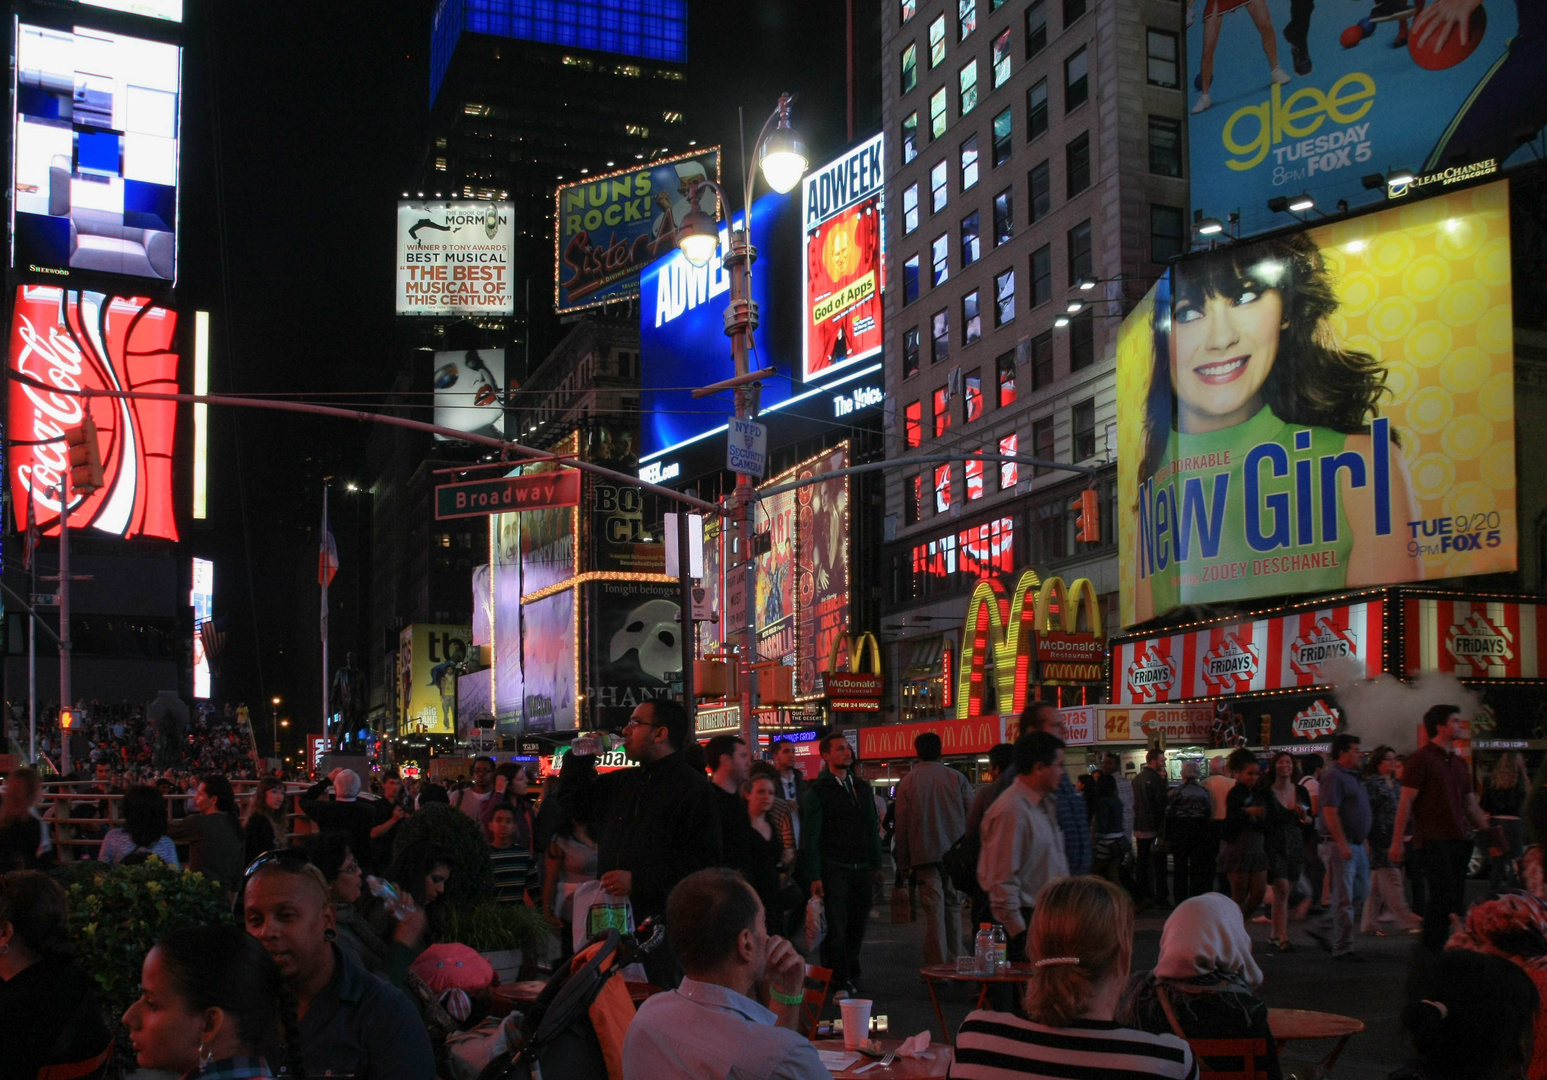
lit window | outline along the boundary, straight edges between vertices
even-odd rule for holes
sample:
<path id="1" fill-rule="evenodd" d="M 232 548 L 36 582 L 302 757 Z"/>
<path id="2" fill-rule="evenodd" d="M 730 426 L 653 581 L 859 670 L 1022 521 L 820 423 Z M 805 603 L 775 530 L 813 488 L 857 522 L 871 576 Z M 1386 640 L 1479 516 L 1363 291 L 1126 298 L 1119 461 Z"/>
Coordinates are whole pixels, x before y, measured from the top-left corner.
<path id="1" fill-rule="evenodd" d="M 995 326 L 1002 326 L 1014 320 L 1015 316 L 1015 277 L 1013 268 L 995 276 Z"/>
<path id="2" fill-rule="evenodd" d="M 963 268 L 971 265 L 979 259 L 981 252 L 979 213 L 975 211 L 962 218 L 960 239 L 961 247 L 961 264 Z"/>
<path id="3" fill-rule="evenodd" d="M 663 112 L 663 121 L 669 124 L 675 124 L 682 123 L 684 118 L 681 112 L 668 110 Z"/>
<path id="4" fill-rule="evenodd" d="M 915 183 L 904 189 L 902 199 L 904 236 L 917 229 L 919 222 L 919 185 Z"/>
<path id="5" fill-rule="evenodd" d="M 937 213 L 947 205 L 948 190 L 947 185 L 948 170 L 946 161 L 943 159 L 931 167 L 930 175 L 931 189 L 931 213 Z"/>
<path id="6" fill-rule="evenodd" d="M 963 345 L 969 345 L 979 340 L 981 336 L 981 317 L 979 295 L 979 290 L 973 290 L 964 295 L 962 302 L 963 312 Z"/>
<path id="7" fill-rule="evenodd" d="M 936 513 L 944 513 L 948 511 L 952 503 L 951 496 L 951 486 L 950 463 L 943 463 L 935 467 L 936 505 Z"/>
<path id="8" fill-rule="evenodd" d="M 996 370 L 998 386 L 998 407 L 1003 408 L 1014 403 L 1017 399 L 1015 369 L 1015 353 L 1011 351 L 1000 355 L 996 360 Z"/>
<path id="9" fill-rule="evenodd" d="M 949 407 L 949 389 L 944 386 L 935 390 L 933 394 L 934 417 L 933 432 L 935 438 L 941 437 L 951 426 L 951 417 Z"/>
<path id="10" fill-rule="evenodd" d="M 947 124 L 947 91 L 943 86 L 930 97 L 930 120 L 931 140 L 937 139 L 944 134 Z"/>
<path id="11" fill-rule="evenodd" d="M 969 423 L 979 419 L 984 413 L 984 398 L 981 385 L 982 381 L 980 371 L 976 370 L 964 378 L 964 420 Z"/>
<path id="12" fill-rule="evenodd" d="M 903 304 L 907 305 L 917 300 L 919 293 L 919 279 L 920 261 L 919 256 L 915 255 L 907 259 L 904 264 L 903 287 Z"/>
<path id="13" fill-rule="evenodd" d="M 1012 113 L 1010 108 L 1006 108 L 994 117 L 992 123 L 992 165 L 996 168 L 1008 161 L 1011 153 L 1012 125 Z"/>
<path id="14" fill-rule="evenodd" d="M 1009 80 L 1011 73 L 1011 60 L 1010 45 L 1011 33 L 1009 29 L 1005 29 L 992 42 L 992 71 L 993 87 L 997 89 Z"/>
<path id="15" fill-rule="evenodd" d="M 961 189 L 964 191 L 974 186 L 978 180 L 978 158 L 977 137 L 974 133 L 960 145 L 960 169 Z"/>
<path id="16" fill-rule="evenodd" d="M 900 0 L 900 24 L 907 24 L 916 13 L 916 0 Z"/>
<path id="17" fill-rule="evenodd" d="M 959 70 L 959 80 L 960 94 L 958 116 L 964 116 L 976 106 L 978 98 L 977 85 L 977 60 L 973 59 Z"/>
<path id="18" fill-rule="evenodd" d="M 469 102 L 464 104 L 464 114 L 473 116 L 488 117 L 491 113 L 491 108 L 487 105 Z"/>
<path id="19" fill-rule="evenodd" d="M 909 43 L 901 54 L 901 76 L 902 92 L 906 93 L 915 88 L 917 81 L 917 52 L 916 43 Z"/>
<path id="20" fill-rule="evenodd" d="M 945 20 L 944 15 L 939 15 L 930 24 L 928 33 L 930 56 L 930 67 L 934 68 L 944 61 L 945 53 Z"/>
<path id="21" fill-rule="evenodd" d="M 918 374 L 920 358 L 920 333 L 918 327 L 911 327 L 904 331 L 903 343 L 904 365 L 904 378 Z"/>
<path id="22" fill-rule="evenodd" d="M 964 463 L 964 472 L 966 496 L 967 501 L 974 501 L 982 498 L 984 494 L 984 484 L 983 480 L 984 462 L 980 456 L 975 458 L 969 457 Z M 981 455 L 981 450 L 972 452 Z"/>
<path id="23" fill-rule="evenodd" d="M 932 247 L 932 267 L 933 273 L 932 286 L 937 287 L 945 282 L 949 278 L 948 257 L 948 237 L 945 233 L 933 240 Z"/>
<path id="24" fill-rule="evenodd" d="M 922 430 L 922 421 L 921 402 L 915 401 L 905 406 L 905 419 L 904 428 L 906 445 L 910 448 L 916 448 L 921 444 Z"/>
<path id="25" fill-rule="evenodd" d="M 902 122 L 902 164 L 908 164 L 917 157 L 918 147 L 918 113 L 915 111 L 908 114 Z"/>
<path id="26" fill-rule="evenodd" d="M 942 309 L 932 317 L 932 350 L 931 363 L 938 363 L 946 359 L 949 354 L 949 324 L 948 311 Z"/>
<path id="27" fill-rule="evenodd" d="M 958 0 L 959 41 L 965 39 L 977 26 L 976 12 L 976 0 Z"/>
<path id="28" fill-rule="evenodd" d="M 1000 467 L 1000 490 L 1006 490 L 1015 487 L 1018 482 L 1018 464 L 1013 462 L 1001 462 Z M 1018 456 L 1018 434 L 1011 434 L 999 440 L 999 455 L 1004 456 Z"/>

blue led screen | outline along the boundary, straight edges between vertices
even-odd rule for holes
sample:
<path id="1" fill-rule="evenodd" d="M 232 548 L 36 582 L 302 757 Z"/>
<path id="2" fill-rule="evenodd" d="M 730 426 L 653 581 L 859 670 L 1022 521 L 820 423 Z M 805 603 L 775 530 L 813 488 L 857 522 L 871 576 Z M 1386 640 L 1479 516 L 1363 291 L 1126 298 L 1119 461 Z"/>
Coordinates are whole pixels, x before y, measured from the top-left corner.
<path id="1" fill-rule="evenodd" d="M 722 427 L 733 410 L 729 396 L 693 399 L 690 389 L 729 379 L 734 373 L 730 341 L 724 332 L 723 315 L 729 299 L 729 282 L 718 251 L 706 268 L 693 269 L 678 251 L 656 260 L 640 274 L 641 386 L 641 457 L 645 459 Z M 762 384 L 761 406 L 764 410 L 792 396 L 791 374 L 798 375 L 800 364 L 799 321 L 792 316 L 800 307 L 797 260 L 792 254 L 780 260 L 798 221 L 798 199 L 793 196 L 765 195 L 754 202 L 752 240 L 759 253 L 753 268 L 752 299 L 758 303 L 760 324 L 754 336 L 758 355 L 751 362 L 781 372 Z M 722 245 L 727 238 L 722 222 Z"/>
<path id="2" fill-rule="evenodd" d="M 462 31 L 678 63 L 687 61 L 687 0 L 441 0 L 432 22 L 431 75 L 431 101 L 435 98 Z"/>

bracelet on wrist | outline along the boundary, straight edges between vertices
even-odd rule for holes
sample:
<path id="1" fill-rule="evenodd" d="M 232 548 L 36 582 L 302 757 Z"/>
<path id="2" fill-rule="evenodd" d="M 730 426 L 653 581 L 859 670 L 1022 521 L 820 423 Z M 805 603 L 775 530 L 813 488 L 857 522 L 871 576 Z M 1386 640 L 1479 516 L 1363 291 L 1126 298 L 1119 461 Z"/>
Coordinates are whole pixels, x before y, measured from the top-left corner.
<path id="1" fill-rule="evenodd" d="M 795 1006 L 804 1003 L 804 994 L 786 994 L 771 986 L 770 985 L 769 990 L 770 997 L 775 1001 L 787 1006 Z"/>

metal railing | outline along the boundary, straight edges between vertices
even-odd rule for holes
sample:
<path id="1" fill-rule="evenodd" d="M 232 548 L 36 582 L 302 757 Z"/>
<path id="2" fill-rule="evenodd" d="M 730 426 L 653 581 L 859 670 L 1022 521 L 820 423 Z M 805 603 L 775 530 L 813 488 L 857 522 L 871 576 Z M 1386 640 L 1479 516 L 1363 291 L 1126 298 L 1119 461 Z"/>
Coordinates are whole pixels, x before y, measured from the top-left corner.
<path id="1" fill-rule="evenodd" d="M 66 782 L 46 781 L 39 810 L 58 850 L 88 848 L 94 853 L 108 832 L 125 823 L 121 810 L 122 792 L 102 793 L 83 789 L 91 787 L 91 781 Z M 285 816 L 287 823 L 286 842 L 310 832 L 309 821 L 299 808 L 299 797 L 310 785 L 287 783 Z M 257 780 L 232 780 L 239 816 L 245 817 L 250 799 L 258 784 Z M 174 820 L 170 804 L 191 802 L 192 796 L 183 791 L 162 796 L 168 804 L 167 822 Z M 185 806 L 185 817 L 194 816 L 197 812 Z M 80 808 L 90 806 L 90 814 L 79 813 Z M 298 820 L 307 826 L 297 830 Z"/>

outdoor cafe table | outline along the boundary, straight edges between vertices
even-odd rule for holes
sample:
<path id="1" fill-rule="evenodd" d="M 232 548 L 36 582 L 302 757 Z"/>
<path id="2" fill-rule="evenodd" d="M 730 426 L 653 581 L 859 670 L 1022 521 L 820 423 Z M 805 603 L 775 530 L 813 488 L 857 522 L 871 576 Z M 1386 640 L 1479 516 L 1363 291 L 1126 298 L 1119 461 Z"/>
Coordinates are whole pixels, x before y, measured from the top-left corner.
<path id="1" fill-rule="evenodd" d="M 1016 962 L 1009 965 L 1008 970 L 989 975 L 974 972 L 958 973 L 955 964 L 926 965 L 918 970 L 926 983 L 943 1035 L 947 1043 L 955 1044 L 945 1018 L 936 990 L 936 982 L 974 982 L 982 984 L 974 1008 L 986 1008 L 990 983 L 1025 983 L 1030 979 L 1035 969 L 1033 964 L 1026 962 Z"/>
<path id="2" fill-rule="evenodd" d="M 947 1077 L 954 1055 L 950 1045 L 932 1042 L 928 1051 L 934 1056 L 928 1059 L 897 1057 L 890 1065 L 883 1068 L 877 1059 L 861 1056 L 861 1060 L 846 1069 L 832 1074 L 839 1080 L 930 1080 Z M 819 1051 L 842 1052 L 846 1049 L 842 1038 L 814 1040 L 813 1044 Z M 904 1041 L 899 1039 L 880 1039 L 879 1044 L 883 1051 L 892 1051 Z"/>
<path id="3" fill-rule="evenodd" d="M 1356 1018 L 1319 1011 L 1284 1008 L 1268 1008 L 1269 1027 L 1281 1053 L 1288 1041 L 1327 1039 L 1339 1040 L 1322 1063 L 1324 1069 L 1330 1070 L 1352 1036 L 1365 1031 L 1366 1023 Z"/>

